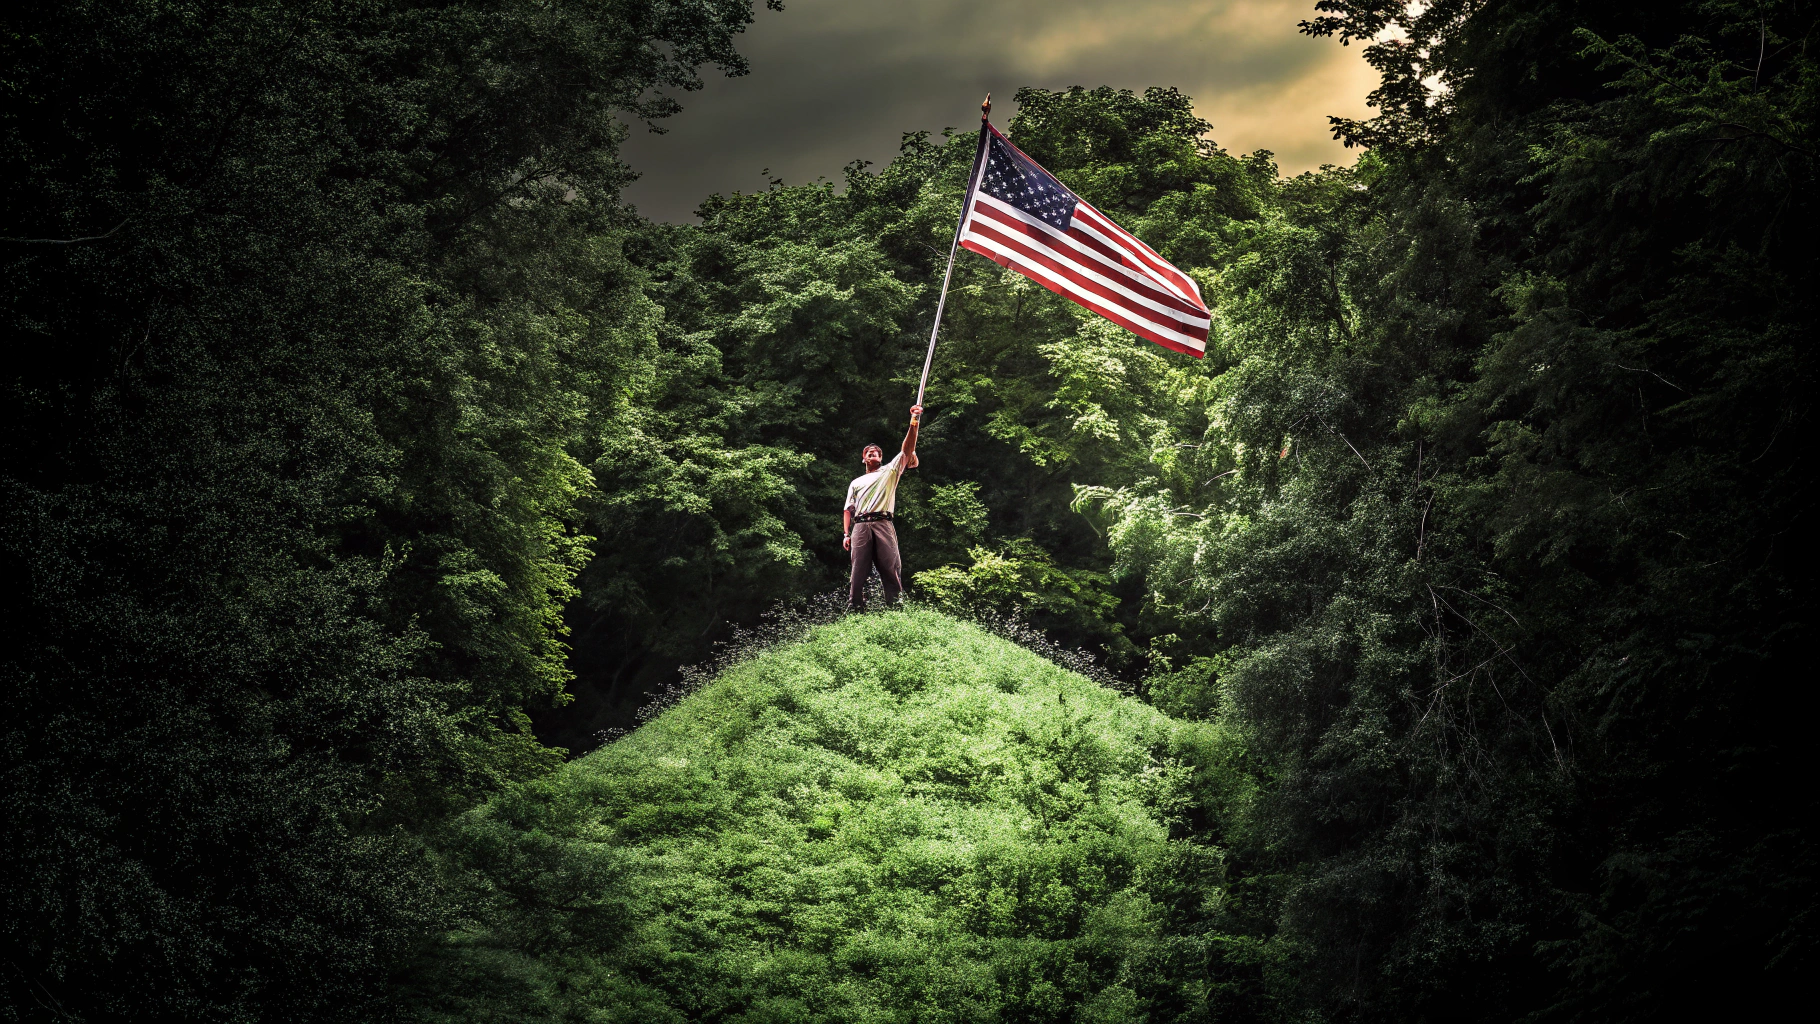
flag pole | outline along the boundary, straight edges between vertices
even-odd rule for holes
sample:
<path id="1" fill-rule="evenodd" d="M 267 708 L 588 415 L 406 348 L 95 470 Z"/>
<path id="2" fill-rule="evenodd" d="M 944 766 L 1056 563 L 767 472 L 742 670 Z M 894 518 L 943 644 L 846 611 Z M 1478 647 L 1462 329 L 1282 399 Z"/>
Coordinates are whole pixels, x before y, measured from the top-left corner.
<path id="1" fill-rule="evenodd" d="M 945 302 L 961 232 L 967 218 L 968 208 L 977 187 L 986 151 L 991 101 L 989 92 L 981 106 L 981 123 L 978 148 L 963 199 L 961 215 L 956 227 L 948 259 L 915 404 L 920 407 L 923 401 L 938 335 L 945 307 Z M 920 424 L 920 414 L 913 417 L 913 422 Z"/>

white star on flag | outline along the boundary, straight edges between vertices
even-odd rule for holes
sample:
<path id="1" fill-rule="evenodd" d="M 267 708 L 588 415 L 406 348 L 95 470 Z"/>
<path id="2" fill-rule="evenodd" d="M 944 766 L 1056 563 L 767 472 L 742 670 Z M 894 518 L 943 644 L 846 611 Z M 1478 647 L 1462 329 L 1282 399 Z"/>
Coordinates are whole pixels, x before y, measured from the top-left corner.
<path id="1" fill-rule="evenodd" d="M 979 184 L 967 197 L 957 243 L 1013 270 L 1150 341 L 1198 357 L 1204 356 L 1211 319 L 1196 282 L 1097 210 L 1080 199 L 987 123 L 983 172 L 978 175 Z"/>

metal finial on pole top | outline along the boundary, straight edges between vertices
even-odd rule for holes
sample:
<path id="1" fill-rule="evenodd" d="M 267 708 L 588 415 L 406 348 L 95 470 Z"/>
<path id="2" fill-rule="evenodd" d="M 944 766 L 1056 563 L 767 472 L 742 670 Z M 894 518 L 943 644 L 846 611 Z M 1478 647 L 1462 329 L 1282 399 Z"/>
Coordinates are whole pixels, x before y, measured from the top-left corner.
<path id="1" fill-rule="evenodd" d="M 976 157 L 963 198 L 961 217 L 956 228 L 944 274 L 942 286 L 915 404 L 920 407 L 923 401 L 937 338 L 945 306 L 945 301 L 960 236 L 967 219 L 968 205 L 971 201 L 985 160 L 992 94 L 988 93 L 981 105 L 982 123 Z M 912 422 L 920 423 L 920 415 L 915 415 Z"/>

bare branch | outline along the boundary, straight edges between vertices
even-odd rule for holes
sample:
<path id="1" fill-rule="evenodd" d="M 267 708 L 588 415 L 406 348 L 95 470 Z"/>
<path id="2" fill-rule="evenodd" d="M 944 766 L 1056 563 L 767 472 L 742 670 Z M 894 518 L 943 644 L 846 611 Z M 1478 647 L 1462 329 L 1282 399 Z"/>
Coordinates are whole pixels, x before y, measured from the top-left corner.
<path id="1" fill-rule="evenodd" d="M 1646 373 L 1681 392 L 1688 393 L 1686 389 L 1673 383 L 1654 371 L 1646 368 L 1633 368 L 1614 361 L 1609 364 L 1623 370 L 1633 372 Z"/>
<path id="2" fill-rule="evenodd" d="M 1371 471 L 1370 464 L 1352 443 L 1342 434 L 1329 425 L 1317 412 L 1315 416 L 1328 431 L 1338 437 L 1351 449 L 1368 471 Z"/>
<path id="3" fill-rule="evenodd" d="M 4 237 L 0 237 L 0 242 L 23 244 L 67 245 L 108 239 L 117 233 L 128 224 L 132 218 L 128 217 L 103 234 L 64 239 Z"/>

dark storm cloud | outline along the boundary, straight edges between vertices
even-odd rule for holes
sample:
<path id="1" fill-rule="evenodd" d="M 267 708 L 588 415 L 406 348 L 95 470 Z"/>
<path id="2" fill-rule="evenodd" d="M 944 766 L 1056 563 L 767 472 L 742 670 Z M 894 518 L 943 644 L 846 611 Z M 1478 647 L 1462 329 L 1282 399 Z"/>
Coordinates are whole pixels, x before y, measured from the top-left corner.
<path id="1" fill-rule="evenodd" d="M 984 92 L 995 93 L 994 120 L 1003 126 L 1014 112 L 1009 96 L 1018 86 L 1178 86 L 1195 99 L 1198 113 L 1214 124 L 1214 139 L 1230 150 L 1272 149 L 1288 173 L 1348 159 L 1326 129 L 1328 114 L 1359 116 L 1374 79 L 1354 48 L 1298 35 L 1295 23 L 1312 12 L 1313 0 L 790 0 L 782 14 L 761 9 L 741 48 L 751 61 L 752 74 L 731 80 L 709 71 L 705 90 L 679 96 L 685 111 L 663 123 L 668 133 L 654 136 L 636 125 L 625 156 L 643 176 L 626 194 L 648 217 L 682 221 L 709 193 L 763 189 L 763 168 L 793 184 L 838 175 L 853 158 L 889 161 L 905 131 L 971 127 Z"/>

